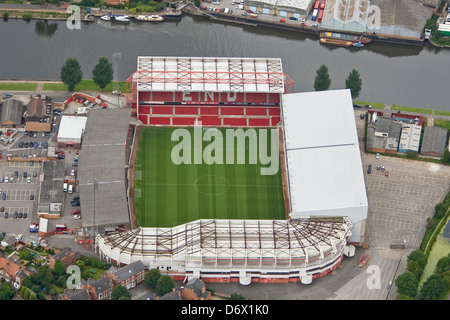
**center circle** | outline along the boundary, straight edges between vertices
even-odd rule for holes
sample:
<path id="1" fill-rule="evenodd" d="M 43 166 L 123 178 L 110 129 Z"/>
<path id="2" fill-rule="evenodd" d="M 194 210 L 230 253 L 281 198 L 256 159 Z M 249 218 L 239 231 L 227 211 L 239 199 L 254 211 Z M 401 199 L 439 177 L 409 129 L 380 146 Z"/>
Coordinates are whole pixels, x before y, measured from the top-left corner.
<path id="1" fill-rule="evenodd" d="M 200 193 L 206 195 L 219 195 L 225 193 L 229 189 L 230 185 L 227 179 L 223 177 L 214 175 L 205 175 L 195 180 L 194 184 L 194 188 Z"/>

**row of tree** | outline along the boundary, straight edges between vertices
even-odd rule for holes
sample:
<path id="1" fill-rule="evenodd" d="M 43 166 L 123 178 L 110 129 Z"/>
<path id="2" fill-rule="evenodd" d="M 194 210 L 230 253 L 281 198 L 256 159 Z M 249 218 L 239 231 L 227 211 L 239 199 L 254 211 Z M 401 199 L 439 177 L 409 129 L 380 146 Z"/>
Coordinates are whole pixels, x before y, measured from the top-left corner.
<path id="1" fill-rule="evenodd" d="M 83 75 L 82 69 L 80 64 L 76 58 L 68 58 L 64 64 L 61 69 L 60 76 L 62 82 L 68 87 L 69 91 L 73 91 L 77 84 L 81 82 Z M 101 57 L 98 62 L 94 67 L 92 73 L 93 78 L 92 79 L 100 88 L 102 91 L 113 79 L 113 66 L 106 57 Z"/>
<path id="2" fill-rule="evenodd" d="M 317 91 L 324 91 L 329 89 L 331 84 L 331 79 L 329 73 L 328 67 L 325 65 L 321 65 L 316 72 L 316 75 L 314 83 L 314 89 Z M 352 98 L 355 99 L 359 96 L 362 89 L 362 81 L 359 73 L 357 70 L 353 69 L 350 73 L 345 82 L 346 86 L 345 87 L 346 89 L 350 89 L 352 94 Z"/>
<path id="3" fill-rule="evenodd" d="M 427 258 L 422 250 L 415 250 L 407 257 L 407 271 L 397 277 L 395 284 L 399 293 L 398 300 L 442 300 L 450 289 L 450 253 L 446 256 L 440 259 L 437 264 L 433 274 L 427 278 L 419 289 L 419 283 L 425 267 L 427 264 Z"/>

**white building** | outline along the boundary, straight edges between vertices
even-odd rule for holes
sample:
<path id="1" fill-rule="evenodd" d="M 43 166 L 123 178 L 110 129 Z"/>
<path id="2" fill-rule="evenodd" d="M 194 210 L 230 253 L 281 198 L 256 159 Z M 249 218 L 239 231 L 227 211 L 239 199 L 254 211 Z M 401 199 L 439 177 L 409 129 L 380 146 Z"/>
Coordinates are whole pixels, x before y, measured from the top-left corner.
<path id="1" fill-rule="evenodd" d="M 287 94 L 283 96 L 282 105 L 286 161 L 287 165 L 290 201 L 292 218 L 307 216 L 345 216 L 349 217 L 353 225 L 350 242 L 359 243 L 363 241 L 364 227 L 368 212 L 368 204 L 359 144 L 350 89 L 315 92 Z"/>
<path id="2" fill-rule="evenodd" d="M 81 144 L 84 133 L 86 127 L 87 119 L 89 119 L 85 116 L 62 116 L 58 132 L 57 138 L 58 146 L 61 147 L 67 146 L 71 146 L 79 148 Z"/>

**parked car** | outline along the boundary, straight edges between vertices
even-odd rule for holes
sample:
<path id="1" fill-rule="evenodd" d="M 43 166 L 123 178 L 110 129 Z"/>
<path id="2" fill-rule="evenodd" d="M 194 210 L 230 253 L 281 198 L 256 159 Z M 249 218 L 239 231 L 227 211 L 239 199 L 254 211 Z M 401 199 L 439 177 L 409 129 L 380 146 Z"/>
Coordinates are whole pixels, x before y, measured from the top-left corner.
<path id="1" fill-rule="evenodd" d="M 301 23 L 301 26 L 307 26 L 309 25 L 305 23 Z"/>
<path id="2" fill-rule="evenodd" d="M 77 162 L 73 162 L 72 165 L 73 166 L 78 166 L 78 163 Z"/>
<path id="3" fill-rule="evenodd" d="M 27 212 L 23 213 L 23 217 L 24 219 L 27 218 L 27 213 L 25 213 Z"/>
<path id="4" fill-rule="evenodd" d="M 386 177 L 389 176 L 389 171 L 386 171 L 385 174 Z"/>
<path id="5" fill-rule="evenodd" d="M 0 210 L 0 212 L 4 212 L 4 207 L 1 207 Z"/>
<path id="6" fill-rule="evenodd" d="M 80 202 L 76 201 L 74 202 L 72 202 L 71 205 L 75 207 L 78 206 L 80 206 Z"/>
<path id="7" fill-rule="evenodd" d="M 74 218 L 76 220 L 80 219 L 82 217 L 79 215 L 75 215 Z"/>
<path id="8" fill-rule="evenodd" d="M 8 212 L 5 212 L 4 217 L 6 219 L 8 219 Z"/>
<path id="9" fill-rule="evenodd" d="M 75 210 L 71 212 L 71 213 L 75 215 L 80 214 L 80 210 Z"/>

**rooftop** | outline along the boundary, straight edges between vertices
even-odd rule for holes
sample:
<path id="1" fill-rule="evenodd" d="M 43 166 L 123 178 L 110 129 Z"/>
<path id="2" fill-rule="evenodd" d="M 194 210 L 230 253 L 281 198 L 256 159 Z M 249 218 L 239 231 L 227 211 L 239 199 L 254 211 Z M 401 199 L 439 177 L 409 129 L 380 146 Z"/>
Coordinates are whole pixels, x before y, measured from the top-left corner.
<path id="1" fill-rule="evenodd" d="M 81 139 L 86 126 L 87 120 L 88 118 L 85 116 L 62 116 L 61 119 L 57 137 L 59 142 L 61 140 L 74 139 Z"/>
<path id="2" fill-rule="evenodd" d="M 131 114 L 131 109 L 94 109 L 90 111 L 82 144 L 82 151 L 79 156 L 79 169 L 78 173 L 81 207 L 83 213 L 82 226 L 87 227 L 92 226 L 129 223 L 129 219 L 126 194 L 125 174 L 125 148 Z"/>
<path id="3" fill-rule="evenodd" d="M 212 57 L 208 58 L 200 57 L 161 57 L 139 56 L 137 63 L 137 72 L 132 75 L 129 80 L 136 82 L 138 91 L 235 91 L 258 92 L 276 92 L 283 93 L 285 89 L 285 81 L 286 77 L 283 73 L 281 59 L 277 58 L 238 58 Z"/>
<path id="4" fill-rule="evenodd" d="M 283 112 L 289 186 L 291 202 L 291 211 L 297 213 L 305 215 L 324 214 L 334 215 L 338 214 L 347 215 L 355 222 L 365 218 L 364 213 L 368 205 L 360 151 L 350 90 L 331 90 L 327 91 L 289 94 L 283 96 Z M 361 208 L 357 217 L 351 217 L 350 208 Z"/>

